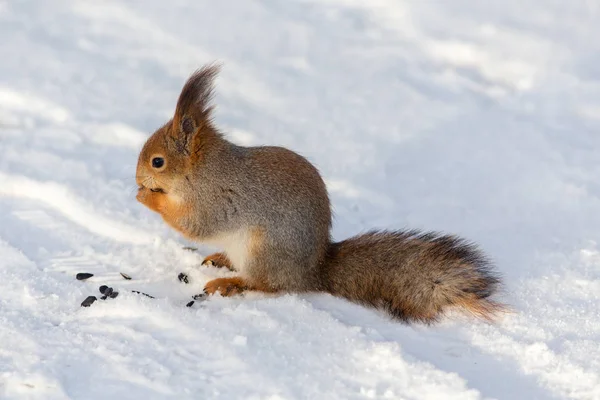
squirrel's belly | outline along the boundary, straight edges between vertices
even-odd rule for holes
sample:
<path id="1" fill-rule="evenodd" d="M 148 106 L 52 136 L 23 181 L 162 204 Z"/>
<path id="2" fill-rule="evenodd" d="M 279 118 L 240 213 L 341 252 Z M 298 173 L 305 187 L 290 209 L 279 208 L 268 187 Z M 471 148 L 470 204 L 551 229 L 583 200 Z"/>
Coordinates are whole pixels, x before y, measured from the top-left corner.
<path id="1" fill-rule="evenodd" d="M 262 230 L 258 228 L 244 228 L 236 231 L 221 234 L 205 241 L 208 244 L 216 246 L 222 249 L 230 260 L 233 266 L 242 276 L 246 275 L 249 262 L 259 248 L 262 242 Z"/>

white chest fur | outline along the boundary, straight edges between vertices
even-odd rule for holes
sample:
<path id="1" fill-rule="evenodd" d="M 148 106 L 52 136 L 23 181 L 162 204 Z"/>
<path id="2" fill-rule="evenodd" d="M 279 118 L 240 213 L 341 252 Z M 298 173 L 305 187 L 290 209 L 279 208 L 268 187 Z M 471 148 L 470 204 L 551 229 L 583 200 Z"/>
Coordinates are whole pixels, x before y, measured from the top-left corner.
<path id="1" fill-rule="evenodd" d="M 206 243 L 216 246 L 222 249 L 231 261 L 234 268 L 242 275 L 244 275 L 245 268 L 249 257 L 251 236 L 249 229 L 242 229 L 237 231 L 219 235 L 219 236 L 206 240 Z"/>

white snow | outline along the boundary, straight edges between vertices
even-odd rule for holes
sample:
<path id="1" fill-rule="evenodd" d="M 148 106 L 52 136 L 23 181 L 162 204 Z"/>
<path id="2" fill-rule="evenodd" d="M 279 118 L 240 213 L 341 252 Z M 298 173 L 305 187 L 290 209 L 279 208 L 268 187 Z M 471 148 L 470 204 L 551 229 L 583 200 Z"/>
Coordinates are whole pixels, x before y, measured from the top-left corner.
<path id="1" fill-rule="evenodd" d="M 65 1 L 0 1 L 0 399 L 484 399 L 600 399 L 600 58 L 600 6 L 596 2 L 528 1 L 291 0 L 287 1 Z M 433 327 L 400 325 L 375 312 L 324 294 L 272 296 L 251 293 L 242 298 L 214 298 L 186 309 L 185 305 L 207 280 L 229 273 L 198 265 L 209 247 L 192 254 L 181 247 L 190 245 L 135 200 L 134 164 L 144 139 L 171 116 L 182 83 L 195 68 L 215 60 L 225 63 L 217 88 L 217 122 L 237 144 L 281 144 L 302 153 L 320 168 L 329 186 L 336 216 L 334 234 L 338 240 L 370 228 L 418 228 L 454 232 L 480 243 L 506 278 L 504 298 L 516 311 L 492 325 L 455 316 Z M 82 308 L 78 305 L 105 283 L 121 293 L 119 297 Z M 78 271 L 96 274 L 84 283 L 73 278 Z M 187 272 L 193 282 L 186 286 L 177 280 L 178 272 Z M 154 300 L 129 292 L 136 289 L 156 296 Z M 121 278 L 119 271 L 133 276 L 129 282 Z"/>

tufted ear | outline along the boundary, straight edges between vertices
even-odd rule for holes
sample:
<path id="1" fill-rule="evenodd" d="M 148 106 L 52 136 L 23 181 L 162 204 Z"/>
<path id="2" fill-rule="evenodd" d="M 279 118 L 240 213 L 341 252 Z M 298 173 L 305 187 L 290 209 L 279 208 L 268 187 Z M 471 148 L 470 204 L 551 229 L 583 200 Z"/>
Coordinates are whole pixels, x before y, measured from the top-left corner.
<path id="1" fill-rule="evenodd" d="M 195 136 L 200 134 L 203 129 L 211 127 L 211 112 L 213 108 L 212 103 L 214 80 L 220 70 L 220 66 L 216 64 L 209 64 L 194 72 L 185 84 L 182 90 L 177 103 L 175 114 L 173 120 L 172 130 L 179 151 L 190 154 L 190 146 L 193 141 Z"/>

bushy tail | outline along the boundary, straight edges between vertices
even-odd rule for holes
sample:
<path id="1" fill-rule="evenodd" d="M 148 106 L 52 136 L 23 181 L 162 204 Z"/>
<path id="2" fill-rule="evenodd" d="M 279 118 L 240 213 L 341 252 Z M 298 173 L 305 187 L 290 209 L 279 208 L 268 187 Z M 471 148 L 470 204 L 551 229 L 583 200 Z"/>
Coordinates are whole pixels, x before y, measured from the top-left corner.
<path id="1" fill-rule="evenodd" d="M 394 317 L 406 322 L 434 323 L 447 309 L 455 307 L 486 320 L 492 320 L 494 315 L 503 309 L 502 305 L 489 299 L 499 287 L 500 279 L 482 252 L 473 244 L 455 236 L 413 231 L 374 231 L 339 242 L 330 244 L 323 272 L 328 290 L 333 295 L 343 297 L 355 302 L 385 310 Z"/>

